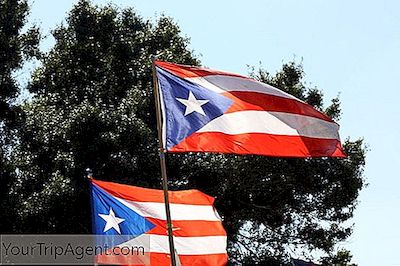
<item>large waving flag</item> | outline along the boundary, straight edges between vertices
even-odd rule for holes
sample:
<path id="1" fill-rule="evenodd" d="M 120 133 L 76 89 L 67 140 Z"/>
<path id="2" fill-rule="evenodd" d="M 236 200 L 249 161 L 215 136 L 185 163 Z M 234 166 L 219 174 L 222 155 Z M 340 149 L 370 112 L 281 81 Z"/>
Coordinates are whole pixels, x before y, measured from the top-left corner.
<path id="1" fill-rule="evenodd" d="M 191 151 L 233 153 L 238 154 L 254 154 L 285 157 L 345 157 L 341 144 L 338 132 L 339 126 L 328 117 L 311 106 L 289 94 L 271 86 L 244 76 L 192 66 L 174 64 L 160 61 L 155 61 L 156 71 L 159 83 L 163 121 L 163 142 L 166 150 L 170 152 L 186 152 Z"/>
<path id="2" fill-rule="evenodd" d="M 93 180 L 91 182 L 92 189 L 93 221 L 94 233 L 98 235 L 128 235 L 135 236 L 146 235 L 150 237 L 150 265 L 170 265 L 169 247 L 163 191 L 143 188 L 108 182 Z M 211 266 L 227 265 L 227 253 L 226 249 L 227 241 L 226 233 L 219 217 L 213 206 L 214 198 L 207 195 L 197 190 L 185 190 L 183 191 L 168 192 L 171 211 L 175 249 L 178 255 L 181 265 L 197 265 Z"/>

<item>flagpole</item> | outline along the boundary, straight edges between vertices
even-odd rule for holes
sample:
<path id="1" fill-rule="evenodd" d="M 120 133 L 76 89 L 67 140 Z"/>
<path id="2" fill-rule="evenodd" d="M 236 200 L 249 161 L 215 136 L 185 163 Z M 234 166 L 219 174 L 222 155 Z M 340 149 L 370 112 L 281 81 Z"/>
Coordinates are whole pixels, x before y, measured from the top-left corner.
<path id="1" fill-rule="evenodd" d="M 157 126 L 159 145 L 159 152 L 161 171 L 163 191 L 164 193 L 164 199 L 165 207 L 167 222 L 168 236 L 170 253 L 171 265 L 176 266 L 175 250 L 174 245 L 171 215 L 170 210 L 168 190 L 168 181 L 167 177 L 165 152 L 162 134 L 162 122 L 160 96 L 158 82 L 157 78 L 156 73 L 155 61 L 157 60 L 157 56 L 153 54 L 152 58 L 152 66 L 153 84 L 156 110 Z"/>
<path id="2" fill-rule="evenodd" d="M 90 184 L 93 179 L 93 173 L 91 169 L 90 168 L 86 168 L 85 170 L 86 174 L 86 179 Z M 90 203 L 91 207 L 92 225 L 92 233 L 94 229 L 93 222 L 93 217 L 95 214 L 93 207 L 92 191 L 90 191 Z M 93 264 L 94 266 L 98 266 L 98 264 L 95 255 L 94 258 Z"/>

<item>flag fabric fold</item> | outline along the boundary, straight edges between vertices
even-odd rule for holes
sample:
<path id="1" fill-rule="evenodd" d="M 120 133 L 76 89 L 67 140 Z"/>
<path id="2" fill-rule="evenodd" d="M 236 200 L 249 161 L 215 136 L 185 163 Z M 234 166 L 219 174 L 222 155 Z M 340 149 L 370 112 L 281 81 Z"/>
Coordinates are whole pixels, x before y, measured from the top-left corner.
<path id="1" fill-rule="evenodd" d="M 169 152 L 215 152 L 241 154 L 255 154 L 282 157 L 345 157 L 338 132 L 340 126 L 330 118 L 304 102 L 291 95 L 271 86 L 247 77 L 235 74 L 198 67 L 174 64 L 160 61 L 155 61 L 156 72 L 159 85 L 161 107 L 163 116 L 163 138 L 164 148 Z"/>
<path id="2" fill-rule="evenodd" d="M 109 234 L 146 235 L 150 237 L 150 259 L 151 265 L 170 265 L 169 247 L 163 191 L 95 180 L 91 180 L 92 191 L 93 215 L 94 219 L 93 226 L 96 234 Z M 197 190 L 169 191 L 170 204 L 175 248 L 180 261 L 181 265 L 227 265 L 227 237 L 220 218 L 213 206 L 214 198 L 207 195 Z"/>

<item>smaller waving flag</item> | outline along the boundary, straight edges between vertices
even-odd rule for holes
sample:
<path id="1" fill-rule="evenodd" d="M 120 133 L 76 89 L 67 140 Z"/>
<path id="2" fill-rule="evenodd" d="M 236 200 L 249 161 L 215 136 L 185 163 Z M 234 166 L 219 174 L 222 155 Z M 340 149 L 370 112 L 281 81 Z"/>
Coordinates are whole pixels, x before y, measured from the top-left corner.
<path id="1" fill-rule="evenodd" d="M 338 132 L 339 126 L 332 119 L 295 97 L 269 85 L 244 76 L 192 66 L 174 64 L 160 61 L 155 61 L 156 71 L 160 89 L 161 107 L 163 115 L 163 138 L 164 148 L 169 152 L 215 152 L 241 154 L 254 154 L 284 157 L 345 157 Z"/>
<path id="2" fill-rule="evenodd" d="M 133 237 L 144 235 L 150 237 L 150 265 L 170 265 L 169 248 L 164 199 L 162 190 L 149 189 L 103 181 L 91 180 L 92 191 L 93 219 L 94 234 L 99 235 L 129 235 Z M 213 206 L 214 198 L 207 195 L 197 190 L 184 190 L 182 191 L 168 192 L 171 211 L 175 249 L 181 265 L 197 265 L 211 266 L 227 265 L 227 237 L 220 218 Z M 127 238 L 125 244 L 130 242 Z"/>

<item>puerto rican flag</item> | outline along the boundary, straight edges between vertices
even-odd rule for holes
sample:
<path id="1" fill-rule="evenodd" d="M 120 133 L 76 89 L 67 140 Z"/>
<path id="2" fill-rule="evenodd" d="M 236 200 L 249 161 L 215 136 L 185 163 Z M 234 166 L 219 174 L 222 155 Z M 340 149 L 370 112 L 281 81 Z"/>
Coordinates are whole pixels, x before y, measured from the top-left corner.
<path id="1" fill-rule="evenodd" d="M 143 235 L 150 237 L 150 265 L 170 266 L 169 247 L 163 191 L 95 180 L 91 180 L 92 211 L 93 219 L 93 230 L 95 235 L 109 235 L 137 237 Z M 213 206 L 214 198 L 196 190 L 184 190 L 180 191 L 169 192 L 169 196 L 175 248 L 181 265 L 218 266 L 227 264 L 227 237 L 220 218 Z M 129 238 L 123 243 L 129 243 Z M 99 262 L 105 262 L 101 257 Z"/>
<path id="2" fill-rule="evenodd" d="M 155 61 L 156 70 L 160 91 L 160 99 L 163 116 L 163 141 L 165 150 L 169 152 L 215 152 L 241 154 L 254 154 L 284 157 L 345 157 L 338 132 L 340 126 L 330 118 L 297 98 L 269 85 L 244 76 L 192 66 L 174 64 L 160 61 Z"/>

